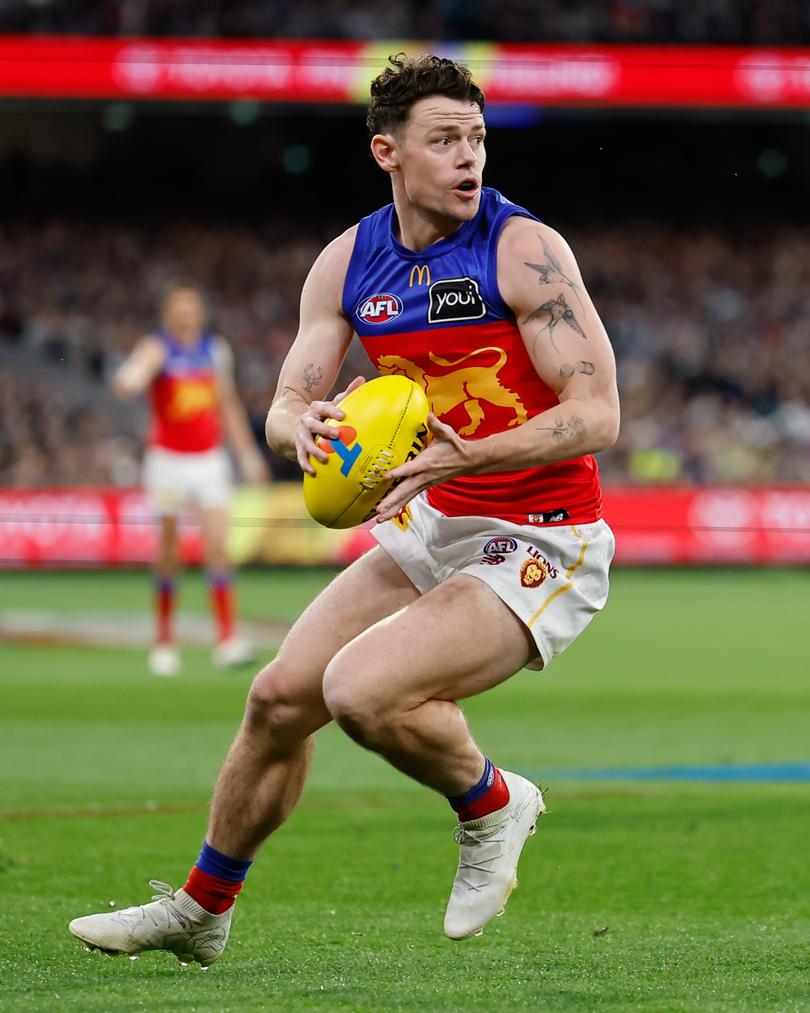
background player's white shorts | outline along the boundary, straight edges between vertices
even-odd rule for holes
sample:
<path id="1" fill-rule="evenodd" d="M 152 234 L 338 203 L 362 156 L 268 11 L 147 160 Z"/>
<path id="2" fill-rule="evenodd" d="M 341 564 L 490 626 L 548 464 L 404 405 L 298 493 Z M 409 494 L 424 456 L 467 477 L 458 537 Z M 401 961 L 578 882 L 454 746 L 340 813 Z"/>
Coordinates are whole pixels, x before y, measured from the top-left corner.
<path id="1" fill-rule="evenodd" d="M 603 520 L 583 525 L 523 526 L 487 516 L 448 517 L 431 507 L 423 495 L 411 501 L 402 520 L 394 520 L 372 527 L 372 534 L 423 594 L 458 573 L 469 574 L 486 582 L 526 625 L 537 645 L 541 657 L 526 667 L 543 668 L 573 642 L 607 601 L 609 583 L 608 575 L 615 545 L 613 533 Z"/>
<path id="2" fill-rule="evenodd" d="M 150 447 L 145 454 L 143 469 L 143 484 L 151 507 L 158 515 L 172 515 L 178 513 L 184 505 L 191 503 L 203 508 L 225 507 L 229 504 L 232 493 L 232 474 L 230 461 L 223 447 L 197 453 L 181 453 L 158 447 Z"/>

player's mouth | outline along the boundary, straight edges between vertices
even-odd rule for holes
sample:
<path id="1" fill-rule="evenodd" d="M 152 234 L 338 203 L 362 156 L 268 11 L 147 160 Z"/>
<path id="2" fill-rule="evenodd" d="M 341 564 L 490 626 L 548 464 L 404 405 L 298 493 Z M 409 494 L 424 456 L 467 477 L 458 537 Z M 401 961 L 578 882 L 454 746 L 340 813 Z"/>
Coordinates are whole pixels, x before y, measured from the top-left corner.
<path id="1" fill-rule="evenodd" d="M 473 200 L 479 195 L 480 189 L 480 184 L 477 178 L 471 177 L 467 177 L 459 182 L 454 188 L 452 192 L 462 199 L 467 200 Z"/>

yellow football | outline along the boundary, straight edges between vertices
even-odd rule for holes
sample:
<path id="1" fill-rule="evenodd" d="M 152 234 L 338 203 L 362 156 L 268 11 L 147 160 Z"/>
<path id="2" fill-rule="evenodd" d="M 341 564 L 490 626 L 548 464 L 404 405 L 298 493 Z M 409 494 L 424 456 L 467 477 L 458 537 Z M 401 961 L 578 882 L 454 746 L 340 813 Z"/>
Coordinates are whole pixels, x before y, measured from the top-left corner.
<path id="1" fill-rule="evenodd" d="M 415 456 L 425 447 L 428 439 L 427 419 L 429 404 L 423 388 L 403 375 L 389 375 L 368 381 L 349 394 L 339 405 L 346 417 L 341 421 L 327 420 L 327 424 L 339 430 L 339 437 L 335 439 L 318 438 L 318 443 L 329 455 L 326 463 L 309 458 L 316 470 L 316 475 L 305 474 L 303 485 L 305 503 L 312 517 L 322 525 L 332 528 L 349 528 L 375 516 L 375 508 L 395 482 L 386 478 L 387 472 Z"/>

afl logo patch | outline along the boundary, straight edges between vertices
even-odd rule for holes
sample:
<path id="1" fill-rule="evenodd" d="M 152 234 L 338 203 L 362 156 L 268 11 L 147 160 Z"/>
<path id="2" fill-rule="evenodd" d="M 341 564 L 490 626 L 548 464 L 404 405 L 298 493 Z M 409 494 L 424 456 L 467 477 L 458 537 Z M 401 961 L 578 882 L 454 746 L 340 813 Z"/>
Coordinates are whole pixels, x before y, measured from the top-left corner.
<path id="1" fill-rule="evenodd" d="M 516 551 L 518 547 L 516 540 L 507 536 L 492 538 L 487 542 L 483 550 L 486 555 L 493 553 L 506 554 Z"/>
<path id="2" fill-rule="evenodd" d="M 468 277 L 438 281 L 431 285 L 430 290 L 428 317 L 428 323 L 441 323 L 453 321 L 479 319 L 486 314 L 486 307 L 480 293 L 478 282 Z"/>
<path id="3" fill-rule="evenodd" d="M 356 315 L 366 323 L 381 324 L 397 318 L 403 311 L 403 303 L 399 297 L 390 293 L 378 293 L 362 300 L 358 305 Z"/>

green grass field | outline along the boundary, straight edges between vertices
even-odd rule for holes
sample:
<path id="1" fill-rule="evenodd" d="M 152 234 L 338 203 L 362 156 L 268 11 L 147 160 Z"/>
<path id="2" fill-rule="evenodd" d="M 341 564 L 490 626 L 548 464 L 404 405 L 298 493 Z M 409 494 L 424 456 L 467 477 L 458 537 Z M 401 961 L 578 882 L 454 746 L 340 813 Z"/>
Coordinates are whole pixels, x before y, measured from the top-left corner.
<path id="1" fill-rule="evenodd" d="M 75 915 L 150 899 L 150 877 L 180 885 L 200 846 L 211 783 L 240 716 L 250 675 L 215 672 L 202 648 L 187 651 L 185 675 L 161 681 L 145 674 L 143 650 L 0 643 L 0 1009 L 9 1010 L 509 1011 L 514 1010 L 810 1010 L 810 784 L 565 780 L 555 768 L 810 761 L 810 645 L 807 571 L 616 571 L 607 611 L 547 674 L 524 673 L 466 708 L 484 749 L 501 765 L 539 773 L 551 808 L 523 855 L 519 888 L 505 914 L 480 937 L 457 945 L 442 937 L 441 921 L 456 862 L 452 816 L 446 805 L 328 727 L 321 734 L 309 786 L 293 819 L 267 846 L 249 877 L 226 956 L 206 973 L 154 952 L 134 961 L 85 953 L 65 928 Z M 146 610 L 148 587 L 142 574 L 0 574 L 0 608 L 119 614 Z M 289 621 L 329 576 L 323 572 L 269 571 L 244 573 L 240 591 L 246 616 Z M 189 575 L 182 607 L 204 612 L 202 582 Z"/>

